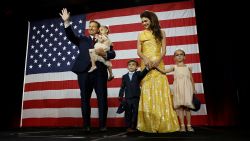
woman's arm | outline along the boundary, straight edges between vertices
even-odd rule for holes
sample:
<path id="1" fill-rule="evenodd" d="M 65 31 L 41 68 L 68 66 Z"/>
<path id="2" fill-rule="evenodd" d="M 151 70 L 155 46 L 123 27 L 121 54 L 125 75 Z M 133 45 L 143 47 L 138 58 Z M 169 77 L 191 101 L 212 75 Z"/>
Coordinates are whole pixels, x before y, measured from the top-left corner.
<path id="1" fill-rule="evenodd" d="M 170 68 L 163 70 L 157 67 L 156 69 L 160 72 L 164 74 L 169 73 L 173 71 L 174 71 L 174 67 L 170 67 Z"/>
<path id="2" fill-rule="evenodd" d="M 151 64 L 148 58 L 144 55 L 143 56 L 142 49 L 141 42 L 139 38 L 140 35 L 138 35 L 137 42 L 137 53 L 140 58 L 141 58 L 145 65 L 145 66 L 149 66 L 147 67 L 151 68 Z"/>

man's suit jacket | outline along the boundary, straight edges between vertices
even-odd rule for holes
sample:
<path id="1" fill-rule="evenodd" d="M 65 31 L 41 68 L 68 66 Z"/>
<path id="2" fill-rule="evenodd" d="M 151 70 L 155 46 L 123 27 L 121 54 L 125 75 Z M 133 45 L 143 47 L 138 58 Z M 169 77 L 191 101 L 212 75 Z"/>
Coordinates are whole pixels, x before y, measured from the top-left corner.
<path id="1" fill-rule="evenodd" d="M 71 26 L 67 26 L 69 27 L 65 28 L 65 32 L 68 39 L 73 43 L 78 46 L 80 52 L 76 59 L 74 64 L 72 68 L 72 71 L 76 73 L 87 72 L 91 66 L 89 51 L 89 49 L 91 49 L 93 48 L 93 44 L 92 40 L 90 36 L 87 36 L 77 37 L 72 30 Z M 97 67 L 97 71 L 102 71 L 99 73 L 103 73 L 105 74 L 108 72 L 106 71 L 107 67 L 104 64 L 100 62 L 96 62 Z M 110 49 L 111 50 L 107 52 L 107 59 L 111 59 L 115 58 L 115 53 L 111 45 Z"/>
<path id="2" fill-rule="evenodd" d="M 149 70 L 145 68 L 143 71 L 135 71 L 133 75 L 131 80 L 130 81 L 129 74 L 130 73 L 124 74 L 122 78 L 122 82 L 119 93 L 119 97 L 123 97 L 124 95 L 124 91 L 125 93 L 125 97 L 126 99 L 130 98 L 139 97 L 140 95 L 140 82 L 143 78 L 149 71 Z"/>

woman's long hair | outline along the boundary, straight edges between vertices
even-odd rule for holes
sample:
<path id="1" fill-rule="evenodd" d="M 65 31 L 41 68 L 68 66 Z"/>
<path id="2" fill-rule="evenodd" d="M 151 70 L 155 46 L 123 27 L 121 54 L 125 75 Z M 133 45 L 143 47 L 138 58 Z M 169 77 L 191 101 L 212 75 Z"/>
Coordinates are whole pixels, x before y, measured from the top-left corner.
<path id="1" fill-rule="evenodd" d="M 155 37 L 158 42 L 159 40 L 160 44 L 163 38 L 161 31 L 161 29 L 157 15 L 153 12 L 147 10 L 145 11 L 144 12 L 140 14 L 140 18 L 146 17 L 147 18 L 151 21 L 150 28 L 151 29 L 153 33 L 152 33 Z"/>

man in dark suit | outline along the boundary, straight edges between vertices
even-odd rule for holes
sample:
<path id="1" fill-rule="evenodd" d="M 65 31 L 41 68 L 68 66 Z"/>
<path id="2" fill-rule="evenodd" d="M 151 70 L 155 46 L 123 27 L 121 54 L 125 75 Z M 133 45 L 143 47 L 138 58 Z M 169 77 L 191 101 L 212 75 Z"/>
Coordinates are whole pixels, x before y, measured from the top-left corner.
<path id="1" fill-rule="evenodd" d="M 119 93 L 119 99 L 122 103 L 124 95 L 124 91 L 125 93 L 125 102 L 126 100 L 125 116 L 126 124 L 128 128 L 127 129 L 128 132 L 132 132 L 136 131 L 137 119 L 138 112 L 138 108 L 140 93 L 140 82 L 143 78 L 149 71 L 150 70 L 146 67 L 143 71 L 137 71 L 138 62 L 135 60 L 132 59 L 128 61 L 128 68 L 129 72 L 122 76 L 122 82 Z"/>
<path id="2" fill-rule="evenodd" d="M 99 124 L 100 131 L 106 131 L 106 124 L 108 107 L 107 104 L 107 81 L 108 77 L 107 68 L 103 63 L 97 61 L 96 63 L 97 69 L 92 72 L 88 73 L 88 71 L 91 66 L 89 53 L 89 49 L 94 48 L 95 40 L 94 36 L 99 33 L 99 28 L 101 24 L 96 21 L 90 21 L 88 31 L 90 36 L 77 37 L 72 30 L 70 24 L 70 11 L 69 13 L 65 7 L 60 14 L 64 22 L 66 36 L 71 42 L 78 46 L 80 52 L 75 61 L 72 71 L 77 74 L 78 82 L 80 88 L 81 102 L 81 107 L 84 125 L 83 126 L 85 131 L 89 132 L 91 126 L 90 122 L 91 120 L 90 115 L 91 113 L 90 100 L 93 89 L 95 90 L 97 97 L 98 102 Z M 111 59 L 115 58 L 115 53 L 111 46 L 109 51 L 105 53 L 103 49 L 96 50 L 97 54 L 107 59 Z"/>

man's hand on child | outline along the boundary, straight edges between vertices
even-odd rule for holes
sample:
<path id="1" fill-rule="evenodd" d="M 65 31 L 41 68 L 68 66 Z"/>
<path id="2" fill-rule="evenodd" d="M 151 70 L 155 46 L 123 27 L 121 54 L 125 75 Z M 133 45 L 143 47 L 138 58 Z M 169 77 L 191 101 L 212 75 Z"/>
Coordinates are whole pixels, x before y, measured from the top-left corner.
<path id="1" fill-rule="evenodd" d="M 95 49 L 95 51 L 97 54 L 98 55 L 103 57 L 106 58 L 106 51 L 105 53 L 104 49 L 100 48 L 96 48 L 98 49 Z"/>

